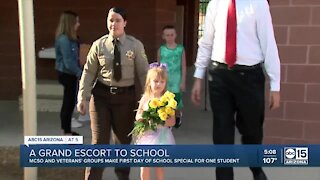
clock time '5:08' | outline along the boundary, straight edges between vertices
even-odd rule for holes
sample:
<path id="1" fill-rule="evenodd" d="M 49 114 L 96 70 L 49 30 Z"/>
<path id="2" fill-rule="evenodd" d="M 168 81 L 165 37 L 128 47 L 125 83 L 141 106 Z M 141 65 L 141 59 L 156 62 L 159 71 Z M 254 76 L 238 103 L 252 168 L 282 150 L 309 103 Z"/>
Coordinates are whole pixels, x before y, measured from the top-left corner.
<path id="1" fill-rule="evenodd" d="M 277 150 L 273 149 L 264 149 L 263 152 L 264 155 L 276 155 L 277 154 Z"/>

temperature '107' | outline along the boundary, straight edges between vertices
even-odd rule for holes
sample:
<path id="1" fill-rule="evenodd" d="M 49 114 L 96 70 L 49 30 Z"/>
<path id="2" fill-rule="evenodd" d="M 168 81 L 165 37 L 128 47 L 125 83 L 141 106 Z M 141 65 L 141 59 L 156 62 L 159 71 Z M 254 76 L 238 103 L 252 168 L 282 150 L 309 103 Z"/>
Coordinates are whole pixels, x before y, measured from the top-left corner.
<path id="1" fill-rule="evenodd" d="M 277 158 L 275 157 L 265 157 L 262 159 L 264 164 L 273 164 L 276 160 L 277 162 Z"/>

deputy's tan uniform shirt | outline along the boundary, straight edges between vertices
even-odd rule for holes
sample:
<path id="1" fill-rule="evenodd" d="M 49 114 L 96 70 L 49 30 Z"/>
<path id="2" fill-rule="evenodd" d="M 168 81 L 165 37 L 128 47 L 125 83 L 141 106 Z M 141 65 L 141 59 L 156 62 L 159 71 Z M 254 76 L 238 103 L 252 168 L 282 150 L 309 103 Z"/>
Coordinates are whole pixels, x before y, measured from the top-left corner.
<path id="1" fill-rule="evenodd" d="M 132 36 L 130 36 L 125 34 L 118 38 L 121 57 L 121 70 L 122 76 L 121 80 L 117 81 L 113 80 L 113 66 L 114 52 L 113 36 L 106 35 L 95 41 L 92 45 L 88 54 L 87 59 L 81 78 L 79 88 L 78 98 L 78 102 L 86 100 L 86 97 L 90 97 L 92 86 L 96 79 L 102 83 L 108 86 L 125 87 L 134 85 L 135 74 L 135 70 L 137 71 L 136 75 L 137 74 L 142 87 L 144 87 L 145 80 L 148 67 L 148 61 L 145 52 L 143 44 L 138 40 Z"/>

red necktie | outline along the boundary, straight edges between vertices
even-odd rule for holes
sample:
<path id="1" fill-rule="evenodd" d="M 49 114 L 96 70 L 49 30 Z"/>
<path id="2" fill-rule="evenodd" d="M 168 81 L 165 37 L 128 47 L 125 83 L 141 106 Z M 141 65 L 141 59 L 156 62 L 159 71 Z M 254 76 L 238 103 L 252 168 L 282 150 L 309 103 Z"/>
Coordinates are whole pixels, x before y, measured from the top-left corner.
<path id="1" fill-rule="evenodd" d="M 226 51 L 225 58 L 226 62 L 228 65 L 228 67 L 232 67 L 235 64 L 236 60 L 236 36 L 237 26 L 236 11 L 236 7 L 235 0 L 231 0 L 228 9 L 227 23 L 226 36 Z"/>

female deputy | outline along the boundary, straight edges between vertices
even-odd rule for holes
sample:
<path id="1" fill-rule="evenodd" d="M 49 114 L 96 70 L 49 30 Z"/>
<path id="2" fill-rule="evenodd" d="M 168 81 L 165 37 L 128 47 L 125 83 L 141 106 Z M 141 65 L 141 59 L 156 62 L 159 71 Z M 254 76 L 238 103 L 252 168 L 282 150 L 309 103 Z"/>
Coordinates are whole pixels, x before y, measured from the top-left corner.
<path id="1" fill-rule="evenodd" d="M 131 138 L 129 134 L 133 127 L 136 105 L 135 84 L 135 75 L 137 75 L 141 85 L 144 85 L 146 73 L 148 69 L 148 63 L 143 44 L 135 38 L 126 34 L 124 29 L 127 22 L 125 11 L 121 8 L 113 7 L 109 11 L 107 19 L 107 27 L 110 33 L 95 41 L 92 45 L 88 54 L 87 59 L 80 82 L 77 109 L 82 114 L 86 114 L 85 103 L 86 97 L 90 97 L 90 91 L 93 84 L 89 108 L 91 120 L 92 140 L 92 144 L 109 144 L 110 134 L 112 128 L 113 138 L 115 144 L 130 144 Z M 91 179 L 98 180 L 102 179 L 103 168 L 94 168 L 86 167 L 85 179 Z M 119 180 L 125 180 L 129 179 L 130 167 L 121 168 L 116 167 L 115 172 Z"/>

